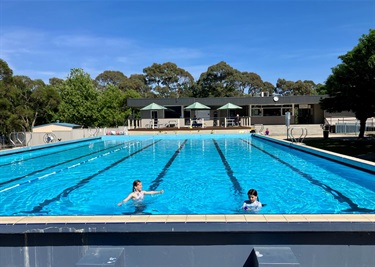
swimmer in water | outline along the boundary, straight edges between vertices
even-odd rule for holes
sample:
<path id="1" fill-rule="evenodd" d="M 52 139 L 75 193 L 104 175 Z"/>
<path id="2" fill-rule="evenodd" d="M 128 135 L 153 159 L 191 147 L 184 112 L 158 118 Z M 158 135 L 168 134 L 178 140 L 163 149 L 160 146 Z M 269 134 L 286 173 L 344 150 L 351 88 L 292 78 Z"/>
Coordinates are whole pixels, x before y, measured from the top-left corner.
<path id="1" fill-rule="evenodd" d="M 142 182 L 139 180 L 135 180 L 133 183 L 133 187 L 132 191 L 127 197 L 117 204 L 119 206 L 120 206 L 125 203 L 129 200 L 131 199 L 134 201 L 141 201 L 144 199 L 144 195 L 150 195 L 159 194 L 163 194 L 164 192 L 164 190 L 156 191 L 143 191 L 142 188 Z"/>
<path id="2" fill-rule="evenodd" d="M 253 189 L 250 189 L 248 192 L 248 196 L 249 200 L 244 201 L 242 208 L 243 210 L 253 212 L 257 212 L 261 210 L 262 206 L 261 202 L 260 201 L 259 203 L 257 190 Z"/>

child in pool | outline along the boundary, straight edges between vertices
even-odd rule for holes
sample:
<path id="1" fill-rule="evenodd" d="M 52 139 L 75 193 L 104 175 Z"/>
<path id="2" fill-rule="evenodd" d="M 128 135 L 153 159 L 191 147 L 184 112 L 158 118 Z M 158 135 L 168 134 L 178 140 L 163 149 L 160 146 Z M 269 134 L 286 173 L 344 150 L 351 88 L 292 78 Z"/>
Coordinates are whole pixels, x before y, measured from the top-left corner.
<path id="1" fill-rule="evenodd" d="M 131 199 L 134 201 L 139 201 L 143 200 L 145 194 L 146 195 L 160 194 L 164 193 L 164 190 L 156 191 L 143 191 L 142 188 L 142 182 L 139 180 L 135 180 L 133 183 L 133 187 L 132 191 L 127 197 L 117 204 L 119 206 L 120 206 L 125 203 L 129 200 Z"/>
<path id="2" fill-rule="evenodd" d="M 261 202 L 259 202 L 258 195 L 257 191 L 254 189 L 250 189 L 248 192 L 248 196 L 249 200 L 244 201 L 242 208 L 243 210 L 253 212 L 257 212 L 261 210 L 262 206 Z"/>

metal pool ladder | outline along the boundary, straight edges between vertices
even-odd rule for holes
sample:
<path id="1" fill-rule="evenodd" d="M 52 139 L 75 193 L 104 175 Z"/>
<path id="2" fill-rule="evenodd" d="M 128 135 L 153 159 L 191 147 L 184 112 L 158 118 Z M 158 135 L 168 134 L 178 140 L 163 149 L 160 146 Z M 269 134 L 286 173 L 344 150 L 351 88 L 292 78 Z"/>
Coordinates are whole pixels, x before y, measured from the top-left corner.
<path id="1" fill-rule="evenodd" d="M 306 137 L 308 133 L 307 128 L 301 127 L 293 127 L 289 129 L 289 133 L 292 141 L 294 143 L 303 143 L 303 141 Z M 301 131 L 301 135 L 300 133 L 299 137 L 295 137 L 293 134 L 293 130 L 296 129 L 302 130 Z"/>

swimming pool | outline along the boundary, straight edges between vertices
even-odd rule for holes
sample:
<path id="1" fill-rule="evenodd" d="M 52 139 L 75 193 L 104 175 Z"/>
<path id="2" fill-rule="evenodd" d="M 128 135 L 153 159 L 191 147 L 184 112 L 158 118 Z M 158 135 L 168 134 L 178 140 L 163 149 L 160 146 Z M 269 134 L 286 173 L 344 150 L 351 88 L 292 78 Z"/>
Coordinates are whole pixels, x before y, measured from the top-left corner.
<path id="1" fill-rule="evenodd" d="M 135 214 L 236 214 L 243 213 L 240 208 L 249 188 L 257 188 L 261 202 L 267 204 L 259 213 L 268 214 L 375 213 L 375 183 L 373 174 L 353 168 L 287 147 L 260 139 L 246 134 L 234 134 L 232 135 L 178 135 L 105 137 L 67 144 L 60 143 L 41 149 L 26 149 L 21 153 L 0 153 L 0 197 L 1 201 L 0 216 L 37 215 L 88 215 Z M 131 192 L 132 182 L 137 179 L 143 181 L 143 190 L 166 190 L 163 195 L 147 196 L 141 207 L 129 202 L 119 208 L 116 204 Z"/>

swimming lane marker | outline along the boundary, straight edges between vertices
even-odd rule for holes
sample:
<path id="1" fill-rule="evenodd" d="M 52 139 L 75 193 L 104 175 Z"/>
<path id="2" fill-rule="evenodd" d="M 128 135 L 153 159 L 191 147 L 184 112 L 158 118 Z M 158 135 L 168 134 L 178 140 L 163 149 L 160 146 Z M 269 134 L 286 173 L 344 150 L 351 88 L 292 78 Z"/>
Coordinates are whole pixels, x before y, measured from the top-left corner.
<path id="1" fill-rule="evenodd" d="M 0 190 L 0 193 L 10 190 L 19 186 L 32 183 L 36 181 L 40 180 L 57 173 L 61 172 L 65 170 L 71 169 L 86 163 L 98 158 L 106 156 L 119 151 L 123 149 L 127 148 L 126 144 L 125 146 L 119 149 L 111 151 L 95 157 L 67 167 L 44 175 L 36 178 L 34 179 L 28 180 L 22 183 L 17 184 L 4 189 Z"/>

